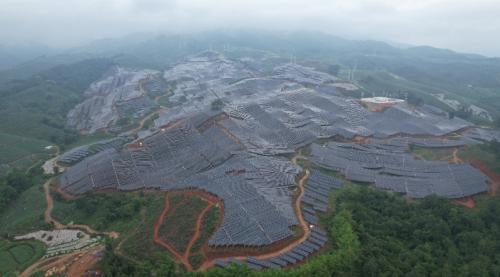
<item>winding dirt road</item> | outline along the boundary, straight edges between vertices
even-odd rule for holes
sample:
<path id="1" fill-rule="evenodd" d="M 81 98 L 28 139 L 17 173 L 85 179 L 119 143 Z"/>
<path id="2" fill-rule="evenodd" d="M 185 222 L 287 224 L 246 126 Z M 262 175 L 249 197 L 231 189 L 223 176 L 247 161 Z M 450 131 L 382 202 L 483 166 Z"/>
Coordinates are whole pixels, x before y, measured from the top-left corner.
<path id="1" fill-rule="evenodd" d="M 46 201 L 47 205 L 46 209 L 44 213 L 44 218 L 46 223 L 51 224 L 53 225 L 55 229 L 63 229 L 64 225 L 52 218 L 52 212 L 54 204 L 53 203 L 53 199 L 50 193 L 50 186 L 53 181 L 53 177 L 44 183 L 43 187 Z"/>
<path id="2" fill-rule="evenodd" d="M 58 230 L 63 229 L 77 229 L 85 232 L 91 235 L 105 235 L 111 238 L 116 238 L 120 235 L 116 232 L 99 232 L 86 225 L 79 224 L 65 225 L 61 223 L 52 217 L 52 213 L 54 205 L 52 196 L 50 192 L 50 187 L 53 181 L 53 177 L 44 183 L 43 187 L 47 204 L 46 209 L 44 213 L 44 219 L 46 223 L 53 225 L 54 229 Z"/>
<path id="3" fill-rule="evenodd" d="M 154 242 L 162 246 L 168 250 L 173 256 L 185 266 L 187 271 L 192 271 L 192 267 L 189 262 L 189 260 L 182 255 L 179 254 L 176 249 L 167 243 L 162 240 L 159 235 L 159 231 L 163 223 L 165 218 L 169 211 L 170 207 L 168 193 L 164 193 L 164 208 L 154 226 Z M 177 206 L 179 206 L 180 202 Z"/>
<path id="4" fill-rule="evenodd" d="M 458 153 L 459 149 L 457 148 L 456 147 L 453 151 L 453 155 L 452 162 L 457 164 L 459 163 L 463 163 L 463 161 L 459 158 Z"/>
<path id="5" fill-rule="evenodd" d="M 267 259 L 278 256 L 291 250 L 298 245 L 305 241 L 309 236 L 311 231 L 310 230 L 309 225 L 305 220 L 302 215 L 301 208 L 301 200 L 305 193 L 304 185 L 310 175 L 310 172 L 307 168 L 304 175 L 299 181 L 298 187 L 300 192 L 294 204 L 296 215 L 299 222 L 299 226 L 303 232 L 302 236 L 297 240 L 283 248 L 279 250 L 259 255 L 251 256 L 258 259 Z M 248 256 L 240 256 L 234 258 L 238 259 L 244 259 Z"/>
<path id="6" fill-rule="evenodd" d="M 189 256 L 191 252 L 191 250 L 193 246 L 199 238 L 201 234 L 202 225 L 203 219 L 205 215 L 214 204 L 209 202 L 209 203 L 199 215 L 197 219 L 195 228 L 195 232 L 193 236 L 189 242 L 186 248 L 186 250 L 183 256 L 188 262 L 189 260 Z"/>
<path id="7" fill-rule="evenodd" d="M 303 217 L 301 210 L 301 201 L 305 193 L 304 187 L 306 182 L 310 175 L 310 172 L 307 168 L 304 175 L 301 178 L 298 183 L 299 194 L 294 204 L 295 213 L 299 223 L 299 227 L 301 228 L 303 232 L 301 237 L 297 240 L 288 245 L 282 249 L 271 252 L 258 255 L 251 256 L 258 259 L 267 259 L 271 258 L 276 257 L 289 251 L 301 243 L 307 240 L 311 232 L 308 224 Z M 204 262 L 197 271 L 203 271 L 213 266 L 215 258 Z M 300 153 L 292 158 L 292 163 L 297 164 L 297 158 L 304 158 Z M 247 256 L 236 256 L 235 259 L 239 260 L 243 260 L 247 258 Z"/>

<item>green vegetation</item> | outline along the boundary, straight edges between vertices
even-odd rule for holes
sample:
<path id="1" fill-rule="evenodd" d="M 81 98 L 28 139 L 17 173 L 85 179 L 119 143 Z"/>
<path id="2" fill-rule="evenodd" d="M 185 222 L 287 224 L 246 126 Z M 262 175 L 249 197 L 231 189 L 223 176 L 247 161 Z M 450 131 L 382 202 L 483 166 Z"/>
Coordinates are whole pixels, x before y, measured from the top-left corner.
<path id="1" fill-rule="evenodd" d="M 195 254 L 191 254 L 189 257 L 189 262 L 193 268 L 197 268 L 202 265 L 203 259 L 203 255 L 201 253 L 197 253 Z"/>
<path id="2" fill-rule="evenodd" d="M 500 142 L 492 141 L 493 142 L 470 146 L 460 151 L 459 151 L 458 155 L 462 160 L 467 161 L 481 160 L 483 162 L 491 169 L 496 172 L 500 172 Z"/>
<path id="3" fill-rule="evenodd" d="M 453 158 L 453 149 L 451 148 L 436 149 L 426 148 L 416 147 L 412 147 L 411 152 L 418 157 L 427 160 L 449 160 Z"/>
<path id="4" fill-rule="evenodd" d="M 157 112 L 156 114 L 155 114 L 144 121 L 143 128 L 141 129 L 146 130 L 147 130 L 153 127 L 154 127 L 154 121 L 159 118 L 159 116 Z"/>
<path id="5" fill-rule="evenodd" d="M 241 268 L 234 268 L 221 270 L 217 269 L 209 271 L 204 275 L 213 276 L 221 276 L 239 273 L 239 276 L 497 276 L 500 272 L 500 260 L 498 253 L 500 242 L 497 232 L 500 227 L 500 220 L 497 215 L 500 210 L 500 201 L 496 198 L 491 198 L 480 203 L 478 209 L 468 209 L 451 204 L 448 200 L 435 197 L 430 197 L 410 203 L 402 196 L 366 186 L 348 186 L 335 192 L 335 202 L 334 211 L 329 217 L 329 223 L 331 240 L 335 243 L 333 250 L 316 257 L 307 263 L 297 268 L 289 270 L 269 271 L 259 273 L 246 271 Z"/>
<path id="6" fill-rule="evenodd" d="M 211 109 L 215 111 L 218 111 L 222 109 L 225 105 L 223 101 L 220 99 L 218 99 L 211 102 Z"/>
<path id="7" fill-rule="evenodd" d="M 0 115 L 3 119 L 0 123 L 0 130 L 5 133 L 50 141 L 57 144 L 69 144 L 77 138 L 77 134 L 65 127 L 66 113 L 83 99 L 83 92 L 91 83 L 99 78 L 111 65 L 110 60 L 87 60 L 70 65 L 58 66 L 40 73 L 28 79 L 11 81 L 0 85 Z"/>
<path id="8" fill-rule="evenodd" d="M 136 193 L 127 193 L 123 192 L 107 193 L 90 192 L 74 200 L 66 200 L 57 193 L 53 193 L 54 202 L 53 217 L 65 224 L 71 223 L 88 225 L 93 228 L 100 231 L 106 231 L 127 232 L 130 228 L 131 224 L 139 222 L 141 207 L 146 206 L 149 200 L 147 196 Z"/>
<path id="9" fill-rule="evenodd" d="M 216 228 L 220 218 L 220 212 L 218 207 L 211 207 L 206 213 L 203 219 L 200 232 L 200 235 L 198 239 L 194 244 L 190 252 L 189 261 L 191 265 L 194 269 L 198 268 L 201 264 L 203 260 L 202 247 L 208 240 L 212 234 L 216 231 Z"/>
<path id="10" fill-rule="evenodd" d="M 167 107 L 172 107 L 173 105 L 170 101 L 169 97 L 171 96 L 166 95 L 162 95 L 164 96 L 159 97 L 157 102 L 160 106 Z"/>
<path id="11" fill-rule="evenodd" d="M 207 242 L 210 237 L 216 230 L 217 225 L 220 219 L 220 212 L 218 207 L 211 207 L 206 213 L 203 219 L 202 224 L 202 228 L 200 231 L 200 235 L 198 239 L 194 244 L 191 250 L 191 255 L 193 258 L 190 257 L 191 264 L 195 269 L 199 266 L 201 261 L 197 258 L 200 254 L 201 249 L 204 243 Z"/>
<path id="12" fill-rule="evenodd" d="M 69 111 L 84 98 L 83 92 L 92 82 L 96 80 L 112 65 L 111 61 L 103 59 L 96 59 L 83 61 L 68 65 L 61 65 L 39 72 L 35 75 L 26 79 L 13 79 L 0 82 L 0 134 L 0 175 L 8 173 L 14 168 L 25 169 L 38 162 L 48 159 L 50 151 L 46 151 L 44 147 L 52 144 L 56 144 L 62 147 L 73 143 L 79 139 L 78 133 L 66 126 L 66 116 Z"/>
<path id="13" fill-rule="evenodd" d="M 47 141 L 42 140 L 23 137 L 22 136 L 12 135 L 4 133 L 0 133 L 0 163 L 9 163 L 13 162 L 22 158 L 36 153 L 39 154 L 45 154 L 47 155 L 53 152 L 53 151 L 48 150 L 44 148 L 52 144 Z"/>
<path id="14" fill-rule="evenodd" d="M 427 275 L 444 276 L 497 275 L 500 269 L 497 249 L 500 245 L 500 241 L 495 231 L 500 227 L 500 222 L 494 214 L 500 212 L 500 203 L 497 198 L 491 198 L 482 203 L 478 209 L 473 210 L 453 205 L 449 201 L 435 197 L 429 197 L 410 204 L 401 196 L 368 187 L 357 186 L 344 189 L 336 196 L 336 207 L 345 210 L 350 211 L 355 222 L 354 227 L 360 239 L 362 248 L 358 263 L 356 275 L 366 276 L 387 275 L 407 275 L 418 276 Z"/>
<path id="15" fill-rule="evenodd" d="M 440 101 L 428 93 L 431 91 L 435 93 L 446 93 L 443 91 L 437 90 L 426 84 L 417 83 L 397 76 L 385 70 L 366 69 L 356 71 L 356 82 L 363 87 L 363 91 L 365 92 L 365 97 L 372 96 L 388 96 L 403 99 L 407 99 L 409 104 L 416 106 L 419 106 L 423 104 L 430 104 L 438 107 L 446 111 L 451 111 L 450 107 Z"/>
<path id="16" fill-rule="evenodd" d="M 44 244 L 40 242 L 36 241 L 23 241 L 13 242 L 1 239 L 0 240 L 0 276 L 16 276 L 20 272 L 42 257 L 44 255 L 46 248 Z"/>
<path id="17" fill-rule="evenodd" d="M 283 270 L 270 270 L 262 272 L 254 272 L 244 267 L 233 266 L 225 269 L 212 269 L 204 273 L 183 273 L 171 266 L 169 276 L 327 276 L 495 276 L 500 274 L 500 239 L 497 234 L 500 227 L 500 203 L 499 198 L 488 198 L 480 202 L 477 209 L 469 209 L 451 204 L 448 200 L 432 196 L 427 198 L 410 202 L 400 195 L 366 186 L 350 185 L 334 192 L 332 211 L 324 217 L 329 232 L 331 247 L 320 255 L 314 257 L 305 264 L 295 268 Z M 126 268 L 136 276 L 146 276 L 156 269 L 126 260 L 126 266 L 119 265 L 118 268 Z M 195 262 L 200 258 L 194 255 L 191 260 Z"/>
<path id="18" fill-rule="evenodd" d="M 154 260 L 154 257 L 157 256 L 168 253 L 164 248 L 156 244 L 153 239 L 154 237 L 154 225 L 163 210 L 163 204 L 164 200 L 161 194 L 157 195 L 150 195 L 146 196 L 148 200 L 147 204 L 142 208 L 140 221 L 134 224 L 130 222 L 128 232 L 121 234 L 123 241 L 120 252 L 122 252 L 125 257 L 140 264 L 149 260 Z"/>
<path id="19" fill-rule="evenodd" d="M 17 199 L 10 203 L 8 207 L 0 213 L 0 234 L 6 234 L 11 235 L 18 234 L 22 234 L 41 229 L 49 229 L 50 227 L 44 221 L 44 211 L 46 207 L 46 203 L 43 192 L 43 188 L 37 185 L 23 192 Z"/>
<path id="20" fill-rule="evenodd" d="M 4 179 L 0 179 L 0 211 L 4 210 L 8 207 L 11 202 L 18 198 L 21 193 L 29 188 L 33 185 L 33 180 L 28 176 L 18 171 L 10 172 Z"/>
<path id="21" fill-rule="evenodd" d="M 161 276 L 170 277 L 179 275 L 181 271 L 177 264 L 172 261 L 165 252 L 161 253 L 149 253 L 150 255 L 146 261 L 137 262 L 133 262 L 129 259 L 119 256 L 113 251 L 113 247 L 111 243 L 107 243 L 106 248 L 106 253 L 104 259 L 99 264 L 105 276 L 145 276 L 143 277 L 152 276 Z"/>
<path id="22" fill-rule="evenodd" d="M 195 231 L 195 227 L 198 216 L 207 204 L 200 197 L 185 195 L 183 201 L 178 204 L 170 205 L 170 210 L 165 217 L 162 226 L 161 224 L 159 234 L 162 239 L 173 246 L 179 253 L 184 253 L 189 242 Z"/>
<path id="23" fill-rule="evenodd" d="M 163 194 L 159 193 L 145 193 L 141 192 L 137 193 L 115 192 L 111 193 L 88 193 L 75 200 L 64 200 L 59 194 L 53 193 L 54 203 L 53 217 L 65 224 L 71 223 L 87 225 L 98 231 L 114 231 L 120 234 L 119 238 L 112 243 L 113 248 L 119 248 L 116 250 L 118 257 L 113 258 L 114 263 L 118 260 L 128 260 L 138 263 L 147 262 L 155 256 L 165 252 L 163 248 L 154 243 L 153 238 L 153 228 L 156 221 L 160 215 L 163 208 Z"/>
<path id="24" fill-rule="evenodd" d="M 0 234 L 9 235 L 27 232 L 45 226 L 43 222 L 43 211 L 46 204 L 41 185 L 33 185 L 43 183 L 45 179 L 38 176 L 33 176 L 17 171 L 13 171 L 4 178 L 0 179 Z"/>

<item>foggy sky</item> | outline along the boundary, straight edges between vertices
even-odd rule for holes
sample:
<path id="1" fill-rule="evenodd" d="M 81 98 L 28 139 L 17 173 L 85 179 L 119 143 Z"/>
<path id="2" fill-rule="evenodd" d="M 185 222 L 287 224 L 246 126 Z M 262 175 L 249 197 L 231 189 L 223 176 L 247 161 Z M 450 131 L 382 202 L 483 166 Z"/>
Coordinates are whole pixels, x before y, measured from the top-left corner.
<path id="1" fill-rule="evenodd" d="M 500 1 L 496 0 L 288 0 L 254 0 L 250 1 L 224 0 L 205 1 L 201 0 L 0 0 L 0 44 L 30 41 L 43 43 L 57 47 L 71 47 L 96 39 L 121 36 L 138 32 L 187 32 L 217 29 L 226 29 L 249 28 L 276 31 L 310 30 L 326 32 L 347 38 L 380 40 L 418 45 L 427 45 L 500 57 Z"/>

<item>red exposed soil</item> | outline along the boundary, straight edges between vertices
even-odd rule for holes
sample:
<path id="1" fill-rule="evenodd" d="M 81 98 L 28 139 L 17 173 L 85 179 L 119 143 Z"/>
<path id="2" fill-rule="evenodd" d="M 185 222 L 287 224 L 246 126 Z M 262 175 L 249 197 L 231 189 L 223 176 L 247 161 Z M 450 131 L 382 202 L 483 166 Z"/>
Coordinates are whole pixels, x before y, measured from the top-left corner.
<path id="1" fill-rule="evenodd" d="M 87 271 L 88 270 L 93 268 L 101 258 L 101 256 L 97 254 L 105 250 L 103 246 L 98 246 L 93 248 L 81 251 L 79 251 L 50 258 L 39 261 L 29 267 L 22 273 L 18 276 L 27 277 L 38 271 L 46 272 L 48 271 L 52 274 L 58 274 L 71 277 L 84 276 Z"/>
<path id="2" fill-rule="evenodd" d="M 497 173 L 490 168 L 483 162 L 480 160 L 473 160 L 471 163 L 472 165 L 481 171 L 485 174 L 490 178 L 490 182 L 489 193 L 492 196 L 496 196 L 500 185 L 500 174 Z"/>
<path id="3" fill-rule="evenodd" d="M 170 206 L 169 202 L 168 193 L 165 193 L 164 198 L 164 206 L 163 210 L 158 219 L 155 223 L 154 228 L 154 241 L 162 245 L 165 243 L 159 238 L 159 229 L 160 227 L 163 223 L 165 217 L 169 211 Z M 167 245 L 164 247 L 171 252 L 175 256 L 180 259 L 182 257 L 179 255 L 175 255 L 178 253 L 171 246 Z"/>
<path id="4" fill-rule="evenodd" d="M 84 276 L 90 269 L 94 268 L 101 258 L 98 254 L 99 251 L 90 251 L 86 253 L 78 256 L 78 259 L 73 262 L 67 269 L 66 274 L 66 276 L 71 277 L 77 277 Z"/>
<path id="5" fill-rule="evenodd" d="M 468 197 L 456 199 L 455 198 L 454 203 L 458 204 L 471 209 L 476 207 L 476 204 L 474 199 L 472 199 L 474 198 L 470 196 Z"/>
<path id="6" fill-rule="evenodd" d="M 188 259 L 185 259 L 184 256 L 180 255 L 172 246 L 165 242 L 160 238 L 159 233 L 160 228 L 163 223 L 164 219 L 169 211 L 169 206 L 170 206 L 169 202 L 168 193 L 165 193 L 164 208 L 161 214 L 158 219 L 155 223 L 154 228 L 154 242 L 162 246 L 168 250 L 173 256 L 185 266 L 188 271 L 191 271 L 192 269 Z"/>
<path id="7" fill-rule="evenodd" d="M 214 204 L 215 203 L 209 203 L 199 215 L 197 219 L 195 228 L 195 232 L 193 236 L 189 242 L 186 248 L 186 250 L 183 256 L 184 258 L 188 260 L 189 258 L 190 253 L 193 246 L 198 239 L 201 233 L 203 219 L 205 215 L 208 211 Z"/>
<path id="8" fill-rule="evenodd" d="M 209 209 L 215 205 L 220 204 L 220 200 L 210 194 L 195 190 L 188 190 L 190 191 L 184 192 L 186 196 L 197 196 L 207 202 L 207 206 L 200 212 L 196 220 L 195 231 L 188 244 L 184 253 L 180 253 L 171 245 L 162 238 L 160 234 L 160 229 L 163 224 L 165 219 L 169 213 L 174 213 L 177 209 L 188 201 L 187 197 L 182 200 L 173 207 L 170 207 L 168 196 L 168 193 L 165 193 L 165 197 L 164 208 L 154 226 L 154 241 L 168 250 L 174 257 L 176 259 L 182 263 L 188 271 L 192 271 L 193 269 L 189 261 L 189 257 L 193 246 L 199 238 L 201 234 L 203 218 L 209 210 Z"/>

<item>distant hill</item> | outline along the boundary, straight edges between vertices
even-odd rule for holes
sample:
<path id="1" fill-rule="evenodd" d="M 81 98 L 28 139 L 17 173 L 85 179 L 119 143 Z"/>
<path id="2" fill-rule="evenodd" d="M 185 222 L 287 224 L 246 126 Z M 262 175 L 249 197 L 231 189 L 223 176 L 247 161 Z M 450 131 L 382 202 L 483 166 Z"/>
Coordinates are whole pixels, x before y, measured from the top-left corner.
<path id="1" fill-rule="evenodd" d="M 414 93 L 428 99 L 435 98 L 431 95 L 440 93 L 466 104 L 473 104 L 486 109 L 495 117 L 500 117 L 500 58 L 490 58 L 474 54 L 467 54 L 425 46 L 399 48 L 383 42 L 373 41 L 349 40 L 322 33 L 308 32 L 278 33 L 270 32 L 220 32 L 179 35 L 137 35 L 116 39 L 97 41 L 84 47 L 71 50 L 75 53 L 84 52 L 113 56 L 117 62 L 127 65 L 144 66 L 161 69 L 167 67 L 182 57 L 208 49 L 229 52 L 238 48 L 248 48 L 273 52 L 285 58 L 295 57 L 300 60 L 314 60 L 329 64 L 341 64 L 343 77 L 350 79 L 365 88 L 368 93 L 378 94 Z"/>

